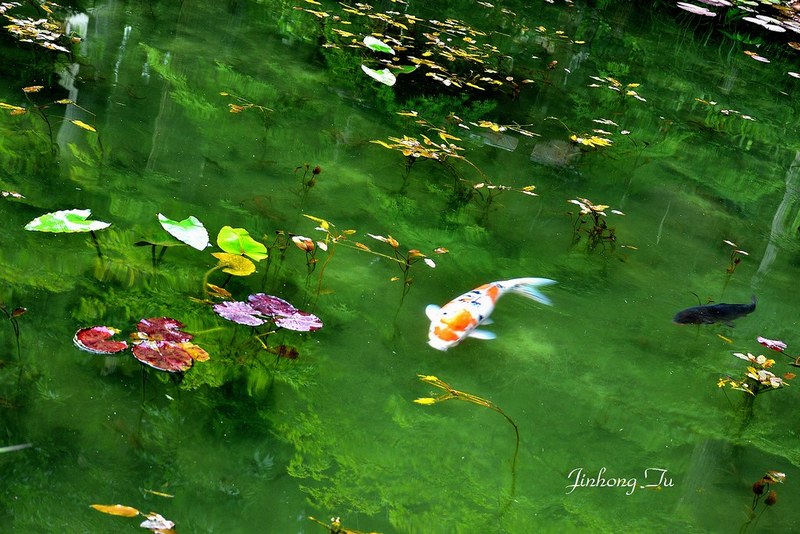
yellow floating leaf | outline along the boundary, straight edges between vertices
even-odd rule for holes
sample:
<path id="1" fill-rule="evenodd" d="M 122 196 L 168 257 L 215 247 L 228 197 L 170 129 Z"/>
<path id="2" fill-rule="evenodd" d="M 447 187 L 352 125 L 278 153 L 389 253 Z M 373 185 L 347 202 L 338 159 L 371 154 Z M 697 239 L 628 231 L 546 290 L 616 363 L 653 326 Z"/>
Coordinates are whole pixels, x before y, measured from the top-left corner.
<path id="1" fill-rule="evenodd" d="M 441 132 L 440 131 L 439 136 L 442 140 L 447 141 L 448 139 L 452 140 L 461 141 L 461 139 L 455 136 L 449 134 L 445 132 Z"/>
<path id="2" fill-rule="evenodd" d="M 0 109 L 15 110 L 25 110 L 25 108 L 18 106 L 13 105 L 2 102 L 0 102 Z"/>
<path id="3" fill-rule="evenodd" d="M 380 140 L 372 140 L 369 142 L 373 143 L 378 144 L 386 148 L 393 149 L 396 147 Z"/>
<path id="4" fill-rule="evenodd" d="M 70 120 L 70 122 L 79 127 L 88 131 L 92 132 L 96 132 L 97 130 L 92 126 L 82 121 L 78 120 Z"/>
<path id="5" fill-rule="evenodd" d="M 209 354 L 205 350 L 198 346 L 190 342 L 183 342 L 178 344 L 178 346 L 191 356 L 193 360 L 201 362 L 209 360 L 210 358 Z"/>
<path id="6" fill-rule="evenodd" d="M 431 398 L 429 397 L 427 398 L 418 398 L 413 401 L 414 402 L 418 404 L 427 405 L 431 405 L 436 403 L 437 402 L 435 398 Z"/>
<path id="7" fill-rule="evenodd" d="M 328 231 L 329 231 L 331 224 L 327 221 L 323 219 L 312 216 L 311 215 L 303 214 L 303 216 L 312 220 L 313 221 L 318 223 L 323 230 Z"/>
<path id="8" fill-rule="evenodd" d="M 253 273 L 256 269 L 255 264 L 250 260 L 242 256 L 223 252 L 219 252 L 211 254 L 219 260 L 219 266 L 223 267 L 223 272 L 236 276 L 247 276 Z"/>
<path id="9" fill-rule="evenodd" d="M 154 495 L 166 498 L 174 498 L 174 495 L 158 491 L 148 489 L 144 489 L 143 491 Z"/>
<path id="10" fill-rule="evenodd" d="M 222 298 L 231 298 L 232 294 L 224 288 L 208 283 L 207 288 L 211 296 Z"/>
<path id="11" fill-rule="evenodd" d="M 317 0 L 304 0 L 308 3 L 315 5 L 321 5 L 321 3 L 316 1 Z"/>
<path id="12" fill-rule="evenodd" d="M 69 99 L 59 99 L 61 100 L 56 100 L 55 103 L 63 105 L 74 104 L 74 101 L 73 101 Z"/>
<path id="13" fill-rule="evenodd" d="M 32 93 L 39 92 L 42 88 L 43 90 L 44 86 L 30 86 L 22 88 L 23 92 L 28 93 Z"/>
<path id="14" fill-rule="evenodd" d="M 371 252 L 370 248 L 363 244 L 359 242 L 355 242 L 355 246 L 360 249 L 363 250 L 370 252 Z"/>
<path id="15" fill-rule="evenodd" d="M 412 117 L 416 117 L 418 116 L 418 112 L 416 111 L 410 111 L 406 112 L 397 112 L 398 115 Z"/>
<path id="16" fill-rule="evenodd" d="M 733 340 L 724 336 L 720 334 L 717 334 L 718 337 L 727 343 L 732 344 L 733 342 Z"/>
<path id="17" fill-rule="evenodd" d="M 118 504 L 110 505 L 92 504 L 91 507 L 100 512 L 116 516 L 131 517 L 139 516 L 140 512 L 136 509 L 131 507 Z"/>

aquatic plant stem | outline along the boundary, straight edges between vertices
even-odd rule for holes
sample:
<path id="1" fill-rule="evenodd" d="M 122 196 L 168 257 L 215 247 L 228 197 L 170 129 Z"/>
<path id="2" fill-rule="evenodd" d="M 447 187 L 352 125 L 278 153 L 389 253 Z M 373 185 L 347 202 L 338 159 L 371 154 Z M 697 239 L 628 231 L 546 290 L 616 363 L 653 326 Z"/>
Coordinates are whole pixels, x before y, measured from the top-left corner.
<path id="1" fill-rule="evenodd" d="M 94 244 L 97 254 L 101 262 L 102 263 L 103 263 L 104 259 L 100 246 L 99 242 L 95 233 L 94 230 L 90 230 L 90 235 Z"/>
<path id="2" fill-rule="evenodd" d="M 446 393 L 434 398 L 425 398 L 417 399 L 413 402 L 420 404 L 428 405 L 452 399 L 460 400 L 472 403 L 488 408 L 502 415 L 513 428 L 515 432 L 515 450 L 512 458 L 511 467 L 511 483 L 509 500 L 501 512 L 502 513 L 506 511 L 513 501 L 515 495 L 516 485 L 516 468 L 519 448 L 520 438 L 519 430 L 517 425 L 501 408 L 490 401 L 474 395 L 454 389 L 448 384 L 434 376 L 428 375 L 417 375 L 424 382 L 444 390 Z"/>

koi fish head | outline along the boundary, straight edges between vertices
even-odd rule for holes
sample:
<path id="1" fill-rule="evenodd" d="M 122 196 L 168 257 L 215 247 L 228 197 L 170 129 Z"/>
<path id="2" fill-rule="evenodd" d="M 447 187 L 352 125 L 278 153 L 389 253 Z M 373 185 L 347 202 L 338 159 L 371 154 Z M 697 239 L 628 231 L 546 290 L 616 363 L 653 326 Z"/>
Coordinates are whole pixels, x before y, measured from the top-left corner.
<path id="1" fill-rule="evenodd" d="M 451 347 L 456 345 L 470 333 L 477 326 L 478 320 L 467 309 L 463 309 L 450 311 L 446 308 L 441 308 L 431 305 L 426 310 L 428 316 L 431 320 L 431 324 L 429 330 L 429 345 L 438 350 L 445 351 Z"/>

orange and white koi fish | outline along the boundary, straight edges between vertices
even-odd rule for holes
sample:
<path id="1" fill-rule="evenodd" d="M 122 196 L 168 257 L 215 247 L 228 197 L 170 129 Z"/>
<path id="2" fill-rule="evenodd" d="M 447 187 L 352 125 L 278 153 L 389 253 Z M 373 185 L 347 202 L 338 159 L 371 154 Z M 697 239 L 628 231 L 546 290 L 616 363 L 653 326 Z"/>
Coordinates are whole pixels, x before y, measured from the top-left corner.
<path id="1" fill-rule="evenodd" d="M 546 305 L 552 305 L 551 301 L 537 289 L 540 287 L 555 284 L 554 280 L 539 278 L 526 277 L 485 284 L 454 299 L 442 307 L 432 305 L 426 306 L 426 314 L 431 321 L 428 344 L 438 350 L 445 351 L 458 344 L 467 337 L 482 339 L 494 339 L 497 334 L 484 330 L 477 329 L 478 325 L 491 324 L 490 316 L 498 299 L 509 291 L 514 292 Z"/>

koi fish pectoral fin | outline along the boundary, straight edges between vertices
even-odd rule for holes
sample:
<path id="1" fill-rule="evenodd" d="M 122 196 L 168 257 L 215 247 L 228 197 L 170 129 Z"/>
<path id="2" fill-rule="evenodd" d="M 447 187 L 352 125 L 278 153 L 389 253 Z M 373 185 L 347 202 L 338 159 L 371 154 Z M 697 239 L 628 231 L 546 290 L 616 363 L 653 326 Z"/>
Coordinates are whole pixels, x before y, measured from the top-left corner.
<path id="1" fill-rule="evenodd" d="M 432 304 L 425 307 L 425 312 L 429 320 L 434 320 L 438 317 L 441 307 L 436 305 Z"/>
<path id="2" fill-rule="evenodd" d="M 481 325 L 489 325 L 494 323 L 494 322 L 491 318 L 487 317 L 478 323 Z"/>
<path id="3" fill-rule="evenodd" d="M 469 333 L 468 337 L 477 339 L 490 340 L 494 339 L 498 336 L 494 333 L 486 330 L 475 329 Z"/>

